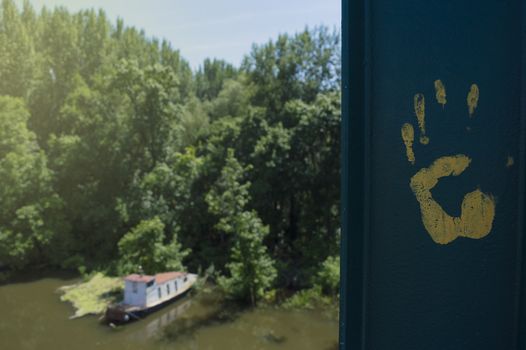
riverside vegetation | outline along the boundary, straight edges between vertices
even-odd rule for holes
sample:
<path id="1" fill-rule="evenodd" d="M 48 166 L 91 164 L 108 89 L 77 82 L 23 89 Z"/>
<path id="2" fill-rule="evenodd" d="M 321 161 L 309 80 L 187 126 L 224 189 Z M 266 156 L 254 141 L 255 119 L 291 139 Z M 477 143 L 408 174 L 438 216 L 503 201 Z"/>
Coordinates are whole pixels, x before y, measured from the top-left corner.
<path id="1" fill-rule="evenodd" d="M 340 53 L 339 34 L 324 27 L 308 28 L 294 35 L 284 34 L 262 45 L 254 45 L 238 67 L 217 59 L 206 59 L 196 72 L 167 41 L 148 37 L 144 32 L 124 25 L 122 20 L 111 23 L 103 11 L 89 10 L 72 13 L 64 8 L 46 9 L 37 14 L 27 0 L 19 7 L 11 0 L 2 0 L 0 18 L 0 269 L 4 275 L 38 269 L 65 269 L 118 275 L 136 271 L 139 265 L 148 273 L 185 268 L 194 271 L 215 266 L 214 279 L 228 297 L 254 304 L 263 299 L 271 300 L 282 291 L 301 291 L 286 303 L 292 307 L 311 304 L 314 299 L 332 298 L 337 294 L 339 278 L 339 199 Z"/>

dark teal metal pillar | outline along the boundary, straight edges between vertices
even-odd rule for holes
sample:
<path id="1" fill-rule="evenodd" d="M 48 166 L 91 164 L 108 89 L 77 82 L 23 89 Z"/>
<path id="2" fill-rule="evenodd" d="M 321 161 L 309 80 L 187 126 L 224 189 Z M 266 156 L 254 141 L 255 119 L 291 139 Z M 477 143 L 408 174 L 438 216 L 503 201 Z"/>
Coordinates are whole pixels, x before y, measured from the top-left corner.
<path id="1" fill-rule="evenodd" d="M 371 350 L 526 349 L 524 204 L 526 108 L 525 75 L 525 4 L 519 0 L 456 1 L 420 0 L 343 0 L 343 63 L 342 72 L 342 255 L 340 348 Z"/>

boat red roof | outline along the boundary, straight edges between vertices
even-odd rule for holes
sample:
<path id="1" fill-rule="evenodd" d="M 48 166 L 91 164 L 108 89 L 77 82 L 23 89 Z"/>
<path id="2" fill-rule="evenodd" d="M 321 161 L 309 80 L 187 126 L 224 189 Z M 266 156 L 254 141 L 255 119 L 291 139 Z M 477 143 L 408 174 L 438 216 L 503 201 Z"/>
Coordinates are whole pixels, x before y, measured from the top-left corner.
<path id="1" fill-rule="evenodd" d="M 174 272 L 168 272 L 156 274 L 155 276 L 149 275 L 131 274 L 125 277 L 126 281 L 146 283 L 151 281 L 155 278 L 156 284 L 160 284 L 173 279 L 186 275 L 186 272 L 178 272 L 172 271 Z"/>
<path id="2" fill-rule="evenodd" d="M 157 284 L 160 284 L 173 279 L 186 275 L 186 273 L 180 272 L 167 272 L 163 273 L 160 273 L 155 275 L 155 279 Z"/>
<path id="3" fill-rule="evenodd" d="M 156 277 L 149 275 L 143 275 L 135 274 L 131 274 L 125 277 L 126 282 L 127 281 L 136 282 L 142 282 L 146 283 L 154 279 Z"/>

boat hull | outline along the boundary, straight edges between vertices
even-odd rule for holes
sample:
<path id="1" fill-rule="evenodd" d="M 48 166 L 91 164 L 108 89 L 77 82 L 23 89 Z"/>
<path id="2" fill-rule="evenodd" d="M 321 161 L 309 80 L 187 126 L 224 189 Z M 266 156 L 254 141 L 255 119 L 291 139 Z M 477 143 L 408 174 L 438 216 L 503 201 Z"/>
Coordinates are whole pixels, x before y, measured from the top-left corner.
<path id="1" fill-rule="evenodd" d="M 103 318 L 105 322 L 117 324 L 125 323 L 141 319 L 154 312 L 180 299 L 190 292 L 192 288 L 193 282 L 191 286 L 190 286 L 180 293 L 155 305 L 143 307 L 136 306 L 120 303 L 108 306 L 106 310 Z"/>

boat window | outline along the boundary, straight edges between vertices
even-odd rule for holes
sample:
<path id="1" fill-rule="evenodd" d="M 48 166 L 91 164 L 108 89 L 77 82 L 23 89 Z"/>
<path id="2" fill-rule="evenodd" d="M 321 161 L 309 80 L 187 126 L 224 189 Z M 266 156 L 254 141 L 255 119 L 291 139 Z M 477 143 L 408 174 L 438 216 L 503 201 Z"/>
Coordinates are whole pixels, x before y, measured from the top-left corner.
<path id="1" fill-rule="evenodd" d="M 174 281 L 175 292 L 176 290 L 177 292 L 178 287 L 177 289 L 177 281 Z"/>
<path id="2" fill-rule="evenodd" d="M 166 285 L 167 293 L 168 294 L 170 294 L 170 288 L 169 284 Z"/>
<path id="3" fill-rule="evenodd" d="M 188 278 L 185 276 L 184 281 L 185 282 L 186 282 Z"/>
<path id="4" fill-rule="evenodd" d="M 162 294 L 161 292 L 161 288 L 159 286 L 158 291 L 158 298 L 161 298 Z"/>
<path id="5" fill-rule="evenodd" d="M 146 286 L 149 287 L 153 285 L 154 281 L 155 280 L 150 280 L 152 281 L 147 282 Z"/>
<path id="6" fill-rule="evenodd" d="M 132 291 L 133 293 L 137 293 L 137 282 L 132 282 Z"/>

